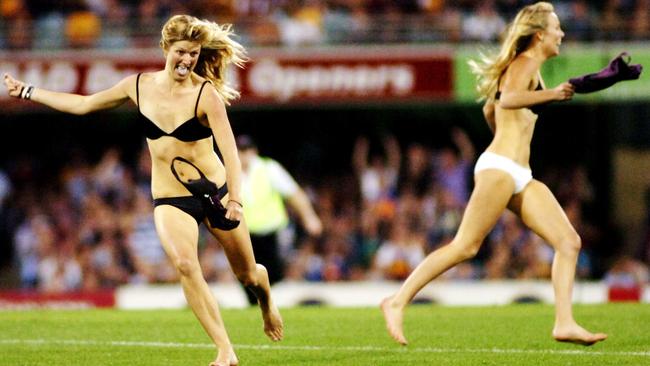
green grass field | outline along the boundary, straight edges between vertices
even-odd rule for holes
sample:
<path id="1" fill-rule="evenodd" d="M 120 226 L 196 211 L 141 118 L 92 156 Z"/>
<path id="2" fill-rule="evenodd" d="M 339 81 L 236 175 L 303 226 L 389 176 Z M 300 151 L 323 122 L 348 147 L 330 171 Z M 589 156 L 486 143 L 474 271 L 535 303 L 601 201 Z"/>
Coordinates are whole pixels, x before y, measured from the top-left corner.
<path id="1" fill-rule="evenodd" d="M 310 307 L 282 309 L 285 325 L 285 339 L 278 343 L 269 342 L 262 331 L 261 318 L 257 309 L 227 309 L 222 312 L 242 366 L 255 365 L 431 365 L 650 365 L 650 304 L 612 304 L 575 307 L 576 318 L 588 329 L 609 333 L 609 339 L 591 347 L 586 347 L 554 342 L 550 335 L 553 319 L 553 306 L 536 304 L 497 307 L 446 307 L 427 305 L 412 305 L 406 313 L 405 332 L 411 343 L 405 347 L 398 346 L 387 336 L 379 308 L 344 308 Z M 213 359 L 215 351 L 190 310 L 148 311 L 88 310 L 40 310 L 36 311 L 0 311 L 0 365 L 108 365 L 149 366 L 153 365 L 206 366 Z"/>

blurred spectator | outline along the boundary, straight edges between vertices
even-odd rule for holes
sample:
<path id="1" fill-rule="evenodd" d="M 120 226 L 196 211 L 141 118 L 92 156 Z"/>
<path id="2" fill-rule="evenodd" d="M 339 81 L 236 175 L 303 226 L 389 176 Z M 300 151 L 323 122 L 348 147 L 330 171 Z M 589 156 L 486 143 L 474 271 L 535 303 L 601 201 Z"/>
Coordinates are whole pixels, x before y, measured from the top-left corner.
<path id="1" fill-rule="evenodd" d="M 515 11 L 532 1 L 514 0 L 469 0 L 455 1 L 433 0 L 202 0 L 181 1 L 173 0 L 1 0 L 0 6 L 0 29 L 5 32 L 0 38 L 0 44 L 10 49 L 52 49 L 66 47 L 100 47 L 109 49 L 128 47 L 148 47 L 159 38 L 158 30 L 163 20 L 176 13 L 190 13 L 222 23 L 232 23 L 245 44 L 264 46 L 286 45 L 292 47 L 303 45 L 367 43 L 431 42 L 496 41 L 506 25 L 504 19 L 511 19 Z M 567 41 L 634 40 L 650 38 L 648 0 L 608 0 L 593 2 L 582 0 L 561 0 L 553 3 L 564 25 Z M 66 27 L 67 33 L 59 32 Z"/>
<path id="2" fill-rule="evenodd" d="M 16 258 L 22 288 L 36 288 L 38 284 L 38 270 L 40 257 L 39 248 L 46 246 L 51 246 L 52 244 L 43 242 L 54 239 L 53 231 L 45 215 L 31 211 L 26 220 L 16 228 L 13 240 L 15 247 Z"/>
<path id="3" fill-rule="evenodd" d="M 562 20 L 565 30 L 565 41 L 590 41 L 594 39 L 594 22 L 595 16 L 592 12 L 587 1 L 585 0 L 576 0 L 570 2 L 567 11 Z"/>
<path id="4" fill-rule="evenodd" d="M 629 8 L 630 0 L 605 0 L 605 3 L 601 13 L 600 20 L 598 27 L 599 31 L 598 38 L 602 40 L 613 41 L 620 41 L 626 39 L 629 26 L 627 14 L 631 14 L 631 8 Z"/>
<path id="5" fill-rule="evenodd" d="M 494 0 L 481 0 L 478 3 L 474 12 L 465 17 L 462 23 L 462 29 L 463 39 L 475 41 L 488 42 L 494 42 L 498 40 L 500 35 L 506 27 L 506 23 L 503 17 L 497 11 L 495 5 Z"/>
<path id="6" fill-rule="evenodd" d="M 376 254 L 372 270 L 372 276 L 378 279 L 399 280 L 404 280 L 410 273 L 425 257 L 426 237 L 425 233 L 419 228 L 413 225 L 409 225 L 409 221 L 399 217 L 393 223 L 389 238 L 381 244 Z"/>
<path id="7" fill-rule="evenodd" d="M 76 243 L 74 238 L 67 237 L 60 241 L 50 240 L 42 241 L 39 250 L 41 259 L 38 265 L 38 289 L 44 292 L 61 292 L 72 291 L 80 289 L 83 281 L 83 274 L 75 253 Z"/>
<path id="8" fill-rule="evenodd" d="M 127 7 L 120 3 L 119 0 L 103 0 L 96 3 L 102 2 L 101 8 L 93 10 L 97 13 L 101 13 L 102 17 L 101 32 L 97 41 L 97 47 L 104 49 L 123 49 L 131 46 L 130 34 L 128 25 L 129 13 Z"/>
<path id="9" fill-rule="evenodd" d="M 398 142 L 393 135 L 383 136 L 383 154 L 375 152 L 371 154 L 370 147 L 370 143 L 367 137 L 363 136 L 358 137 L 355 143 L 352 158 L 352 163 L 354 171 L 359 183 L 363 209 L 369 209 L 377 215 L 383 220 L 390 220 L 394 215 L 394 201 L 400 167 L 401 154 Z"/>
<path id="10" fill-rule="evenodd" d="M 442 148 L 437 155 L 435 162 L 435 181 L 439 188 L 450 193 L 455 205 L 460 205 L 468 201 L 470 192 L 472 175 L 472 170 L 475 157 L 475 148 L 471 141 L 465 132 L 458 128 L 454 128 L 451 132 L 451 140 L 454 145 Z"/>
<path id="11" fill-rule="evenodd" d="M 278 20 L 279 34 L 283 45 L 292 47 L 322 43 L 324 38 L 323 29 L 323 6 L 320 0 L 288 0 L 288 4 L 284 7 L 286 12 L 281 15 Z"/>
<path id="12" fill-rule="evenodd" d="M 93 48 L 101 35 L 102 29 L 101 21 L 98 15 L 88 10 L 79 10 L 71 12 L 66 18 L 65 23 L 65 34 L 68 46 L 72 48 Z"/>
<path id="13" fill-rule="evenodd" d="M 398 191 L 400 194 L 406 191 L 412 192 L 419 197 L 424 196 L 431 189 L 433 181 L 433 172 L 432 159 L 433 155 L 429 148 L 420 143 L 413 142 L 406 148 L 405 160 L 401 167 L 398 182 Z"/>
<path id="14" fill-rule="evenodd" d="M 130 281 L 136 283 L 156 283 L 175 282 L 177 277 L 176 272 L 165 253 L 156 233 L 153 215 L 153 211 L 150 200 L 144 193 L 138 192 L 135 201 L 134 213 L 131 219 L 130 226 L 126 236 L 126 240 L 129 257 L 133 264 L 135 269 L 135 275 Z"/>
<path id="15" fill-rule="evenodd" d="M 650 0 L 636 0 L 631 22 L 630 29 L 631 27 L 631 38 L 635 40 L 642 40 L 647 39 L 650 35 Z"/>
<path id="16" fill-rule="evenodd" d="M 32 17 L 24 1 L 22 0 L 2 0 L 0 3 L 0 13 L 6 21 L 6 26 L 4 27 L 6 31 L 6 37 L 5 46 L 9 49 L 13 49 L 17 50 L 30 48 L 32 46 L 33 36 L 33 26 Z"/>

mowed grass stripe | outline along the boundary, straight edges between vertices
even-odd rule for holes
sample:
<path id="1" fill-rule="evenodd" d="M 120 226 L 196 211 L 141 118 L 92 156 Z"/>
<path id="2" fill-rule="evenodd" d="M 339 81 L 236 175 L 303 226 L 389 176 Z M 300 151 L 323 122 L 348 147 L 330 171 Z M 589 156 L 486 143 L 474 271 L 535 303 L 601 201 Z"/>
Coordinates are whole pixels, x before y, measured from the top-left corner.
<path id="1" fill-rule="evenodd" d="M 507 354 L 511 353 L 518 354 L 558 354 L 584 356 L 584 355 L 599 356 L 615 355 L 620 356 L 650 357 L 650 352 L 603 351 L 559 350 L 543 349 L 539 350 L 527 349 L 500 349 L 496 348 L 486 349 L 458 348 L 433 348 L 429 347 L 421 348 L 395 348 L 364 346 L 345 346 L 341 347 L 331 346 L 293 346 L 271 345 L 255 345 L 235 344 L 236 349 L 272 350 L 283 351 L 331 351 L 336 352 L 340 351 L 351 352 L 410 352 L 433 353 L 502 353 Z M 98 346 L 131 347 L 174 348 L 191 348 L 214 349 L 214 345 L 210 344 L 182 343 L 146 341 L 110 341 L 76 340 L 16 339 L 0 339 L 0 344 L 21 344 L 37 346 L 42 345 Z"/>

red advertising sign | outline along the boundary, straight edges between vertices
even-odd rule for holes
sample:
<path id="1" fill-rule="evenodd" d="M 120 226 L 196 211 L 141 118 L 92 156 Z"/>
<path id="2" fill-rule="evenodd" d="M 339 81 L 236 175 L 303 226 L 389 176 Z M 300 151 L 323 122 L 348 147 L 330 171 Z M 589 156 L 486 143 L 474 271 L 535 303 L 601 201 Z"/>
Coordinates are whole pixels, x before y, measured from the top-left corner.
<path id="1" fill-rule="evenodd" d="M 330 50 L 308 51 L 255 51 L 249 55 L 251 59 L 243 69 L 232 68 L 229 75 L 243 95 L 235 104 L 244 105 L 303 103 L 336 103 L 423 100 L 448 100 L 452 98 L 453 82 L 452 52 L 428 51 L 416 48 L 393 49 L 384 47 L 380 49 L 336 48 Z M 41 87 L 56 91 L 89 94 L 108 88 L 127 75 L 143 71 L 160 70 L 165 64 L 160 50 L 130 50 L 119 54 L 107 52 L 73 51 L 51 53 L 0 53 L 0 72 L 7 72 L 20 79 Z M 0 97 L 1 108 L 15 108 L 11 105 L 27 103 L 9 103 L 9 98 L 4 92 Z"/>
<path id="2" fill-rule="evenodd" d="M 0 292 L 0 309 L 22 309 L 45 308 L 73 309 L 114 307 L 116 302 L 114 290 L 103 290 L 91 292 L 44 293 L 33 290 L 5 290 Z"/>

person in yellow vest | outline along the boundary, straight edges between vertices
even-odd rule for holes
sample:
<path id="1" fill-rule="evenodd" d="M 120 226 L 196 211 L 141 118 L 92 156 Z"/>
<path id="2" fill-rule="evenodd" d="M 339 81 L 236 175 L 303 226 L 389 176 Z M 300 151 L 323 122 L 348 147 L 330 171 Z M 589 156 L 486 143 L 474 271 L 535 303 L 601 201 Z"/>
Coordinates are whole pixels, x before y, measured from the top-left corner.
<path id="1" fill-rule="evenodd" d="M 290 222 L 287 204 L 298 217 L 300 223 L 308 235 L 320 236 L 323 229 L 321 221 L 314 209 L 307 195 L 290 174 L 279 162 L 268 157 L 260 156 L 256 143 L 249 135 L 239 135 L 236 140 L 242 166 L 242 194 L 244 217 L 249 229 L 256 261 L 267 268 L 271 285 L 278 282 L 284 278 L 284 263 L 278 238 Z M 257 301 L 253 294 L 247 291 L 249 303 L 253 306 Z"/>

